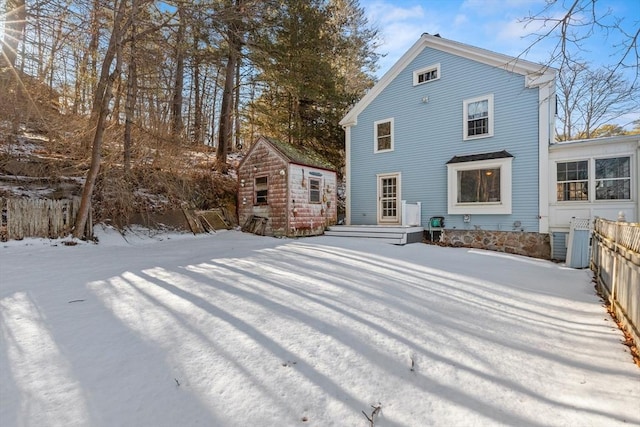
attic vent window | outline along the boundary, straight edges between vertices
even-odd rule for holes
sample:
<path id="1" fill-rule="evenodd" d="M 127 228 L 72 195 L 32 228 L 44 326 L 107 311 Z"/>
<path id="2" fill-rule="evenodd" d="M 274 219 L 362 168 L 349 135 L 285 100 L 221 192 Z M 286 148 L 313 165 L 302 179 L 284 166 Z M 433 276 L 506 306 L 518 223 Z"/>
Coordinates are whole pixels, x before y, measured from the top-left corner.
<path id="1" fill-rule="evenodd" d="M 434 81 L 439 79 L 441 74 L 440 71 L 440 63 L 423 68 L 422 68 L 413 72 L 413 84 L 414 86 Z"/>

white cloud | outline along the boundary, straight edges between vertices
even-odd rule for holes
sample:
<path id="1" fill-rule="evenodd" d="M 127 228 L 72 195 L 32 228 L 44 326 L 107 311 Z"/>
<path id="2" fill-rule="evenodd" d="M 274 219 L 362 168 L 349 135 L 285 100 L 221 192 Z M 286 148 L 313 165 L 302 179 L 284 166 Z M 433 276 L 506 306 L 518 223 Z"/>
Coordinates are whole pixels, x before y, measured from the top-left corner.
<path id="1" fill-rule="evenodd" d="M 421 5 L 416 5 L 406 8 L 400 7 L 390 2 L 376 1 L 369 4 L 366 8 L 370 21 L 380 24 L 386 25 L 401 21 L 410 20 L 423 17 L 424 15 L 424 11 Z"/>
<path id="2" fill-rule="evenodd" d="M 465 14 L 459 14 L 455 16 L 454 23 L 454 27 L 458 27 L 465 26 L 469 23 L 469 19 L 467 15 Z"/>
<path id="3" fill-rule="evenodd" d="M 503 16 L 509 13 L 510 10 L 515 10 L 520 13 L 529 6 L 532 7 L 534 12 L 539 12 L 545 5 L 539 0 L 465 0 L 460 7 L 460 10 L 468 10 L 483 16 L 493 15 L 494 16 Z"/>
<path id="4" fill-rule="evenodd" d="M 425 32 L 435 33 L 439 31 L 434 23 L 425 22 L 425 12 L 421 5 L 413 5 L 409 7 L 402 7 L 390 2 L 380 1 L 368 2 L 363 2 L 369 22 L 380 30 L 381 45 L 377 52 L 387 56 L 379 60 L 379 75 L 384 74 L 419 38 Z"/>

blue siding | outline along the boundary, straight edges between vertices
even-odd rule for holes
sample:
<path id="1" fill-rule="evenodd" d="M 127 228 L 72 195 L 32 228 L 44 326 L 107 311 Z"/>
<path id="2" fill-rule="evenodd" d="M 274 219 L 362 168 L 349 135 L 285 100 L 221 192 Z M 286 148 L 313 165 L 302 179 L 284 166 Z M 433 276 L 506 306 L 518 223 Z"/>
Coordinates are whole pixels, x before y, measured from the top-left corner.
<path id="1" fill-rule="evenodd" d="M 553 232 L 551 234 L 553 242 L 552 241 L 553 247 L 553 253 L 551 254 L 551 258 L 556 260 L 560 260 L 562 261 L 566 260 L 567 250 L 566 242 L 569 233 L 563 232 Z"/>
<path id="2" fill-rule="evenodd" d="M 401 172 L 401 198 L 411 202 L 423 201 L 422 221 L 424 226 L 430 216 L 445 215 L 447 228 L 479 228 L 487 230 L 513 230 L 513 221 L 520 221 L 524 231 L 538 231 L 538 89 L 525 88 L 525 77 L 520 75 L 426 47 L 361 113 L 351 132 L 351 224 L 376 224 L 376 173 Z M 447 215 L 447 163 L 453 156 L 491 152 L 507 150 L 514 156 L 512 168 L 512 215 L 472 215 L 470 223 L 464 223 L 461 215 Z M 494 137 L 463 141 L 463 100 L 488 94 L 494 94 Z M 394 152 L 374 154 L 373 125 L 374 121 L 394 117 Z M 441 79 L 413 87 L 413 71 L 437 63 L 441 63 Z M 426 95 L 428 103 L 421 102 Z"/>

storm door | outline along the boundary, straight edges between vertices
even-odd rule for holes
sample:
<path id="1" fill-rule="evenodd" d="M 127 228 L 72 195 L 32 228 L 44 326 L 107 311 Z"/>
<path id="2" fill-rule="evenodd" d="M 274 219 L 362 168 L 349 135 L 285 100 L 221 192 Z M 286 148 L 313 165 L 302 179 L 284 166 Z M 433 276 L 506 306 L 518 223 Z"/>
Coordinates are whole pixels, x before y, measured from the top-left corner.
<path id="1" fill-rule="evenodd" d="M 377 209 L 378 223 L 382 225 L 400 224 L 400 173 L 394 173 L 392 174 L 381 174 L 377 176 L 378 182 L 377 186 L 378 190 L 378 205 Z"/>

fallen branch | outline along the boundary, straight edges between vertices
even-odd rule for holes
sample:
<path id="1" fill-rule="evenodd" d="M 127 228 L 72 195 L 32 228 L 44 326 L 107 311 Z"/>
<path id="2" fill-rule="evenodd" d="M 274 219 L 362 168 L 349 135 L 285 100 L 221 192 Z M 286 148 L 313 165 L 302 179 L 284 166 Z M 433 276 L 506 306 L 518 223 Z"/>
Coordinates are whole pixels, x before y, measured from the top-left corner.
<path id="1" fill-rule="evenodd" d="M 362 412 L 365 417 L 369 422 L 369 427 L 374 427 L 375 425 L 375 418 L 381 410 L 382 406 L 379 402 L 377 406 L 372 405 L 370 406 L 374 409 L 373 410 L 370 416 L 366 413 L 363 410 Z"/>

